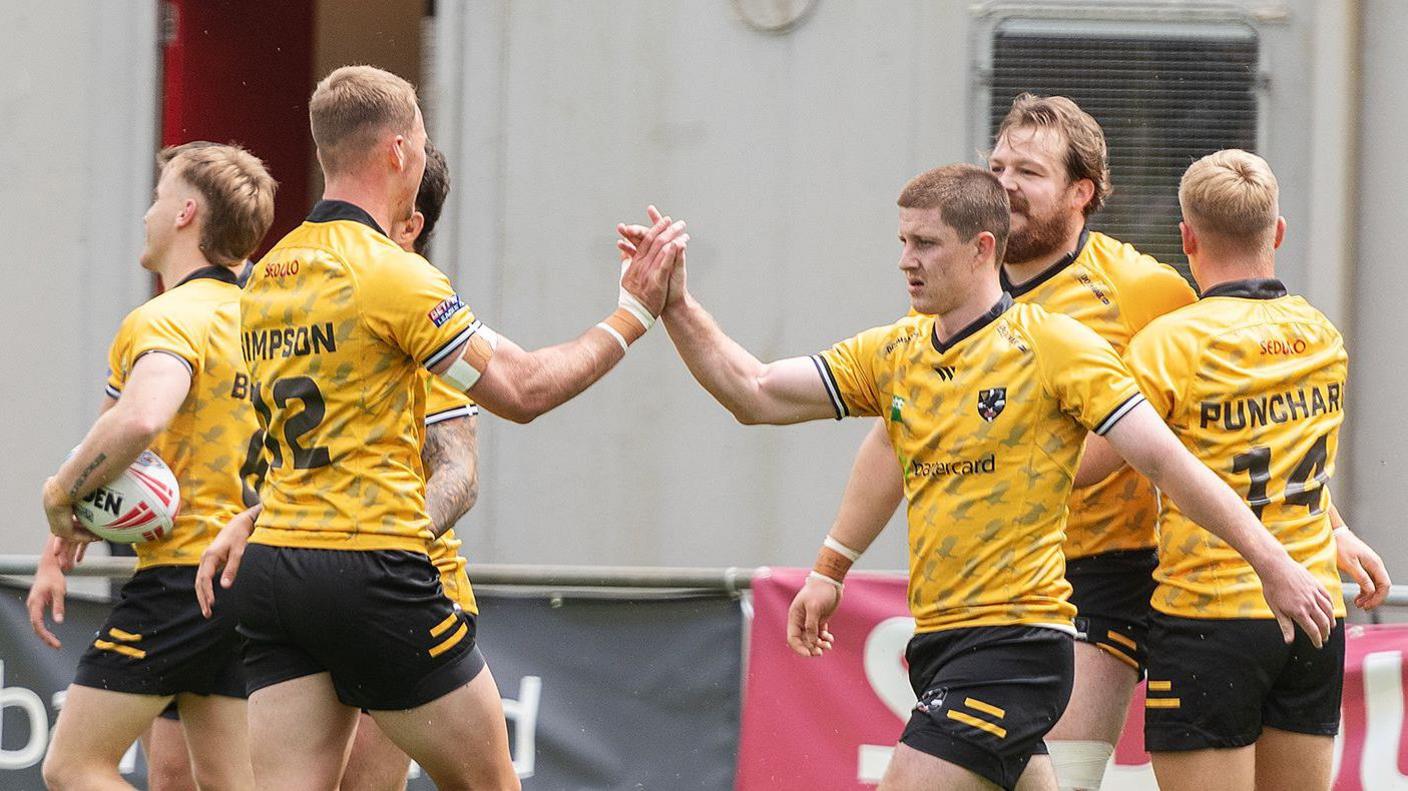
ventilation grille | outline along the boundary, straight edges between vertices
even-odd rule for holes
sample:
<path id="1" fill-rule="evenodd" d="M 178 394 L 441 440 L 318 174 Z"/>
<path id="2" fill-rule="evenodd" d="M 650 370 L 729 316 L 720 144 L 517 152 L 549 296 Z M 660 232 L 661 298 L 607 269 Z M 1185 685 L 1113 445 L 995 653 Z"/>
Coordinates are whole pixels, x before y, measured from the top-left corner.
<path id="1" fill-rule="evenodd" d="M 1091 226 L 1189 274 L 1179 237 L 1177 191 L 1182 172 L 1197 158 L 1224 147 L 1255 151 L 1258 107 L 1256 94 L 1257 40 L 1252 31 L 1236 27 L 1236 33 L 1215 35 L 1122 35 L 999 29 L 993 40 L 989 141 L 1017 95 L 1025 91 L 1070 97 L 1101 124 L 1106 134 L 1113 192 L 1104 209 L 1092 218 Z"/>

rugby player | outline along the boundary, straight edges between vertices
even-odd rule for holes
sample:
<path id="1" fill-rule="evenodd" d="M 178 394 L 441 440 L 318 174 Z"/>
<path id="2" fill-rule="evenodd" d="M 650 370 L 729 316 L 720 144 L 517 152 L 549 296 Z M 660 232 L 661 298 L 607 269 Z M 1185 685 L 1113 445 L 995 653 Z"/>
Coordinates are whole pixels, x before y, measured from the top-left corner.
<path id="1" fill-rule="evenodd" d="M 1241 150 L 1222 150 L 1199 159 L 1185 172 L 1179 190 L 1182 242 L 1202 298 L 1151 323 L 1131 341 L 1125 356 L 1149 403 L 1189 450 L 1243 496 L 1267 530 L 1334 595 L 1335 627 L 1323 649 L 1300 633 L 1290 645 L 1281 639 L 1255 573 L 1226 544 L 1201 529 L 1179 504 L 1160 494 L 1158 584 L 1152 599 L 1146 738 L 1161 789 L 1329 789 L 1335 736 L 1338 730 L 1343 673 L 1345 614 L 1327 484 L 1333 475 L 1344 412 L 1347 358 L 1341 334 L 1323 314 L 1275 279 L 1275 255 L 1287 227 L 1279 213 L 1277 180 L 1264 159 Z M 1094 437 L 1079 478 L 1097 478 L 1118 463 Z M 1374 606 L 1388 591 L 1387 577 L 1369 597 L 1361 596 L 1360 605 Z"/>
<path id="2" fill-rule="evenodd" d="M 524 423 L 570 399 L 610 370 L 654 321 L 663 305 L 670 275 L 687 240 L 683 225 L 663 217 L 623 273 L 616 311 L 573 341 L 528 353 L 476 320 L 442 275 L 420 256 L 401 250 L 384 230 L 411 216 L 424 165 L 426 136 L 414 89 L 401 78 L 371 66 L 339 68 L 318 84 L 310 103 L 311 126 L 327 188 L 308 218 L 258 263 L 241 301 L 242 338 L 256 410 L 266 431 L 270 465 L 257 521 L 232 592 L 246 646 L 251 742 L 256 779 L 266 788 L 336 788 L 359 708 L 368 710 L 391 740 L 418 762 L 440 788 L 517 788 L 500 697 L 474 641 L 475 618 L 446 597 L 425 551 L 433 529 L 425 507 L 419 436 L 425 416 L 424 368 L 441 376 L 494 413 Z"/>
<path id="3" fill-rule="evenodd" d="M 918 630 L 906 653 L 918 702 L 880 786 L 886 789 L 1015 787 L 1025 770 L 1029 787 L 1056 788 L 1048 761 L 1031 759 L 1066 705 L 1072 684 L 1074 618 L 1061 550 L 1066 506 L 1086 430 L 1107 436 L 1113 446 L 1195 517 L 1243 553 L 1266 580 L 1267 596 L 1288 634 L 1294 619 L 1317 641 L 1329 634 L 1332 606 L 1326 589 L 1270 538 L 1237 496 L 1185 451 L 1147 405 L 1118 355 L 1095 332 L 1067 317 L 1004 295 L 998 271 L 1010 223 L 1007 195 L 997 176 L 973 165 L 952 165 L 917 175 L 899 195 L 900 262 L 916 315 L 862 333 L 816 355 L 763 364 L 726 335 L 687 290 L 683 259 L 675 269 L 663 318 L 677 349 L 696 379 L 743 423 L 787 424 L 830 417 L 883 416 L 900 461 L 912 472 L 905 481 L 910 502 L 910 602 Z M 845 573 L 859 552 L 829 536 L 803 595 L 804 622 L 790 624 L 788 641 L 800 654 L 817 654 L 830 645 L 819 627 L 839 601 Z M 622 226 L 622 250 L 632 251 L 642 229 Z"/>
<path id="4" fill-rule="evenodd" d="M 429 558 L 439 574 L 441 587 L 458 608 L 477 616 L 477 604 L 466 572 L 467 562 L 458 549 L 462 544 L 452 526 L 472 508 L 478 495 L 477 443 L 476 439 L 477 405 L 467 396 L 436 377 L 426 374 L 427 394 L 424 442 L 420 454 L 426 474 L 425 501 L 435 539 L 429 544 Z M 405 788 L 411 758 L 382 732 L 374 718 L 362 711 L 340 785 L 341 791 L 376 791 Z M 443 154 L 427 141 L 425 171 L 416 196 L 412 217 L 393 224 L 389 236 L 405 251 L 423 255 L 437 225 L 450 185 L 448 165 Z M 255 506 L 238 516 L 205 552 L 196 576 L 197 597 L 207 618 L 212 614 L 214 577 L 223 568 L 221 586 L 231 587 L 261 506 Z"/>
<path id="5" fill-rule="evenodd" d="M 428 388 L 424 440 L 420 455 L 426 472 L 425 504 L 436 539 L 430 544 L 429 556 L 447 596 L 461 609 L 477 617 L 477 605 L 466 571 L 467 562 L 458 549 L 462 544 L 452 526 L 474 506 L 478 491 L 476 426 L 478 406 L 468 397 L 439 378 L 425 374 Z M 360 716 L 340 791 L 392 791 L 405 788 L 411 758 L 382 732 L 374 718 L 364 712 Z M 449 168 L 443 153 L 427 142 L 425 171 L 415 201 L 415 210 L 409 219 L 393 224 L 389 236 L 406 251 L 424 255 L 441 214 L 450 186 Z"/>
<path id="6" fill-rule="evenodd" d="M 93 538 L 77 526 L 71 505 L 122 472 L 148 447 L 169 465 L 180 484 L 182 503 L 170 536 L 136 545 L 138 571 L 122 588 L 120 600 L 81 660 L 57 722 L 42 771 L 49 788 L 129 788 L 117 771 L 122 755 L 174 698 L 180 704 L 196 782 L 208 788 L 253 788 L 246 725 L 245 686 L 233 616 L 204 620 L 189 592 L 202 551 L 258 485 L 227 460 L 243 458 L 261 443 L 238 342 L 238 272 L 272 222 L 275 183 L 257 158 L 238 147 L 200 143 L 162 150 L 154 202 L 145 215 L 146 239 L 141 265 L 160 276 L 169 289 L 129 313 L 111 345 L 104 411 L 76 451 L 44 485 L 44 506 L 53 535 L 28 600 L 35 632 L 56 648 L 59 644 L 42 622 L 45 607 L 61 615 L 64 586 L 60 569 L 74 553 L 72 542 Z"/>

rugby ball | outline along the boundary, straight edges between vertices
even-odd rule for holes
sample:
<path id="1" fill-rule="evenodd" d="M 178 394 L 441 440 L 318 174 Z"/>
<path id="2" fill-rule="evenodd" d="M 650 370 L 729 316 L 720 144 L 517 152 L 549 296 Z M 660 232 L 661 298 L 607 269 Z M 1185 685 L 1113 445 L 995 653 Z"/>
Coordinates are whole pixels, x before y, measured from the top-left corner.
<path id="1" fill-rule="evenodd" d="M 170 468 L 155 454 L 148 450 L 142 453 L 128 469 L 111 481 L 96 489 L 73 506 L 74 513 L 82 526 L 102 538 L 117 543 L 134 543 L 159 540 L 170 536 L 180 503 L 179 485 Z"/>

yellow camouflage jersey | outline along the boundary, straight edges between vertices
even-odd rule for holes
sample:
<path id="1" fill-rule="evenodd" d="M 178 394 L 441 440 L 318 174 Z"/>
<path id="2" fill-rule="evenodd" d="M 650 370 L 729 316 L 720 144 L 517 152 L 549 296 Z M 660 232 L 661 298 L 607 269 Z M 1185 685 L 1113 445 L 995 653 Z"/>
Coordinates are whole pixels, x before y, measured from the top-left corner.
<path id="1" fill-rule="evenodd" d="M 424 473 L 420 454 L 427 391 L 420 374 L 460 348 L 481 327 L 442 274 L 420 256 L 399 248 L 364 210 L 342 201 L 320 201 L 305 222 L 286 236 L 256 264 L 240 302 L 242 350 L 251 378 L 251 395 L 263 429 L 269 467 L 262 494 L 264 507 L 250 541 L 276 546 L 355 550 L 403 550 L 425 552 L 431 537 L 424 505 Z"/>
<path id="2" fill-rule="evenodd" d="M 1071 316 L 1103 337 L 1121 355 L 1132 337 L 1152 319 L 1195 301 L 1195 293 L 1174 269 L 1138 252 L 1131 246 L 1097 232 L 1083 232 L 1076 250 L 1035 278 L 1020 285 L 1012 285 L 1003 273 L 1002 287 L 1018 301 L 1040 305 L 1048 311 Z M 1070 559 L 1115 551 L 1154 548 L 1156 505 L 1154 486 L 1132 469 L 1127 467 L 1098 484 L 1074 491 L 1070 499 L 1065 554 Z"/>
<path id="3" fill-rule="evenodd" d="M 882 416 L 902 469 L 909 519 L 909 604 L 919 632 L 974 626 L 1042 625 L 1074 633 L 1062 552 L 1067 501 L 1087 430 L 1103 434 L 1143 399 L 1129 373 L 1110 345 L 1074 320 L 1033 305 L 1015 304 L 1007 294 L 992 310 L 944 344 L 937 341 L 933 316 L 913 316 L 867 331 L 813 357 L 839 416 Z"/>
<path id="4" fill-rule="evenodd" d="M 477 605 L 466 569 L 467 561 L 459 552 L 462 543 L 452 528 L 430 543 L 428 555 L 439 573 L 442 586 L 447 596 L 467 612 L 478 614 Z M 425 424 L 427 429 L 436 424 L 455 419 L 472 417 L 478 415 L 478 407 L 468 396 L 435 376 L 427 374 L 428 388 Z"/>
<path id="5" fill-rule="evenodd" d="M 249 384 L 240 355 L 238 338 L 240 289 L 232 272 L 215 266 L 199 269 L 175 286 L 129 313 L 119 328 L 109 351 L 109 374 L 105 389 L 108 396 L 119 400 L 136 360 L 149 353 L 165 353 L 181 361 L 191 371 L 191 390 L 170 423 L 150 447 L 172 469 L 180 486 L 181 504 L 170 537 L 134 544 L 139 569 L 167 565 L 197 565 L 202 552 L 229 519 L 256 502 L 262 468 L 260 456 L 262 435 L 249 400 Z"/>
<path id="6" fill-rule="evenodd" d="M 1228 282 L 1208 290 L 1199 302 L 1154 321 L 1132 341 L 1126 356 L 1144 394 L 1182 442 L 1242 497 L 1289 553 L 1324 583 L 1333 597 L 1337 617 L 1345 614 L 1328 511 L 1328 482 L 1333 473 L 1344 409 L 1347 357 L 1340 332 L 1300 296 L 1289 296 L 1277 279 Z M 1248 564 L 1227 544 L 1189 520 L 1165 497 L 1161 497 L 1158 585 L 1151 604 L 1162 613 L 1191 618 L 1272 618 L 1258 579 Z"/>

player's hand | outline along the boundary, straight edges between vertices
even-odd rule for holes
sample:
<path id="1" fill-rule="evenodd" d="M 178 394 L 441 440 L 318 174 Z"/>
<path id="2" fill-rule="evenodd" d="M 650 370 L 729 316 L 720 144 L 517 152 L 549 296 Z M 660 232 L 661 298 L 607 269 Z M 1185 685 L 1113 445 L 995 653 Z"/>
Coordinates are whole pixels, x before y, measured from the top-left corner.
<path id="1" fill-rule="evenodd" d="M 223 571 L 220 576 L 220 586 L 226 590 L 233 586 L 250 535 L 254 528 L 255 521 L 261 506 L 256 506 L 237 515 L 229 521 L 202 554 L 195 579 L 195 593 L 204 617 L 212 618 L 215 595 L 213 583 L 216 573 Z"/>
<path id="2" fill-rule="evenodd" d="M 1360 586 L 1360 592 L 1354 601 L 1363 610 L 1372 610 L 1385 601 L 1391 589 L 1391 581 L 1383 561 L 1377 553 L 1347 528 L 1334 531 L 1338 569 L 1348 574 Z"/>
<path id="3" fill-rule="evenodd" d="M 57 552 L 58 567 L 65 574 L 71 571 L 82 561 L 86 554 L 86 548 L 93 542 L 71 541 L 58 538 L 59 544 Z"/>
<path id="4" fill-rule="evenodd" d="M 1328 638 L 1335 624 L 1335 620 L 1332 600 L 1325 588 L 1311 573 L 1283 553 L 1273 566 L 1265 571 L 1257 570 L 1263 584 L 1263 594 L 1281 629 L 1284 641 L 1288 644 L 1294 642 L 1294 630 L 1297 625 L 1306 633 L 1316 648 L 1320 648 Z"/>
<path id="5" fill-rule="evenodd" d="M 73 512 L 72 501 L 57 485 L 55 478 L 49 477 L 43 487 L 43 506 L 51 534 L 65 540 L 77 542 L 91 542 L 99 540 L 98 537 L 81 526 Z"/>
<path id="6" fill-rule="evenodd" d="M 834 637 L 829 630 L 829 619 L 840 604 L 842 591 L 827 583 L 808 579 L 793 600 L 788 615 L 787 641 L 790 647 L 801 656 L 818 657 L 832 647 Z"/>
<path id="7" fill-rule="evenodd" d="M 26 600 L 30 624 L 36 635 L 48 646 L 55 649 L 61 649 L 61 642 L 47 627 L 44 616 L 45 608 L 50 609 L 54 623 L 62 623 L 64 619 L 66 588 L 66 581 L 57 557 L 46 551 L 40 558 L 37 570 Z"/>
<path id="8" fill-rule="evenodd" d="M 653 223 L 650 228 L 621 224 L 616 228 L 623 238 L 617 244 L 624 257 L 630 257 L 621 277 L 621 288 L 657 318 L 665 308 L 678 259 L 685 249 L 689 238 L 683 221 L 673 221 L 652 206 L 647 209 Z"/>

